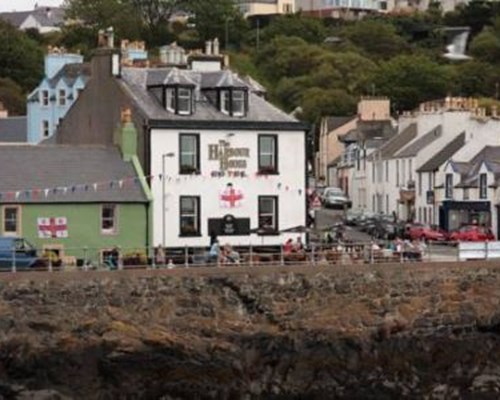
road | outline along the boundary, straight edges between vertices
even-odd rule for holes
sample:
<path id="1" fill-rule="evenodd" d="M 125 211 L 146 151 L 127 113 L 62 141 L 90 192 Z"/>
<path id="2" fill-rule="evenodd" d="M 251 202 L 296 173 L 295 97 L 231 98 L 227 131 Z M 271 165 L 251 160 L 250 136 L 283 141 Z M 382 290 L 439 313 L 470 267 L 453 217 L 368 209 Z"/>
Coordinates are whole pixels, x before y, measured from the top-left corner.
<path id="1" fill-rule="evenodd" d="M 318 233 L 318 238 L 320 238 L 325 229 L 337 223 L 342 222 L 344 211 L 340 210 L 328 209 L 323 208 L 316 210 L 315 228 Z M 457 261 L 458 258 L 457 247 L 432 243 L 427 243 L 426 260 L 433 261 Z M 371 241 L 371 236 L 354 228 L 355 227 L 345 226 L 345 234 L 347 239 L 355 243 L 365 243 Z"/>

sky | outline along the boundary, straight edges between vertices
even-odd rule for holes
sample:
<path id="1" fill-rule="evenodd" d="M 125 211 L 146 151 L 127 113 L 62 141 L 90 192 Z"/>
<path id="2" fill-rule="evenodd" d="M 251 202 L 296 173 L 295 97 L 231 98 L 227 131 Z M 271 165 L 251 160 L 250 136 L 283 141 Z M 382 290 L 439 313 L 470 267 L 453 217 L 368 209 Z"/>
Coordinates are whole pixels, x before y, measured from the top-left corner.
<path id="1" fill-rule="evenodd" d="M 38 3 L 39 6 L 60 6 L 64 0 L 0 0 L 0 12 L 13 11 L 19 11 L 30 10 L 34 9 L 35 4 Z"/>

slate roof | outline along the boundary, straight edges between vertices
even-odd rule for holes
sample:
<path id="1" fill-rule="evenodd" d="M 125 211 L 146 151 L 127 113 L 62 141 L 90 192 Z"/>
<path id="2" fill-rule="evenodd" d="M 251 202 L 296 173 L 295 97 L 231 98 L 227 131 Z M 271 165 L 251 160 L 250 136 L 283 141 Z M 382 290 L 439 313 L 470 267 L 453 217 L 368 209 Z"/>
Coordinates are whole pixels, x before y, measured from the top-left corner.
<path id="1" fill-rule="evenodd" d="M 495 178 L 495 183 L 498 185 L 500 178 L 500 146 L 485 146 L 482 150 L 473 157 L 470 162 L 461 164 L 465 164 L 462 169 L 460 183 L 455 186 L 458 187 L 479 187 L 479 171 L 483 163 L 485 164 L 488 170 L 494 174 Z"/>
<path id="2" fill-rule="evenodd" d="M 22 145 L 5 145 L 0 147 L 0 191 L 2 195 L 0 203 L 87 203 L 100 202 L 129 203 L 146 203 L 147 199 L 141 187 L 131 181 L 119 188 L 117 184 L 111 189 L 109 182 L 127 178 L 136 177 L 134 168 L 130 162 L 123 161 L 118 148 L 64 146 Z M 42 192 L 34 200 L 33 196 L 25 196 L 22 192 L 35 189 L 51 189 L 60 187 L 68 187 L 66 194 L 60 190 L 55 194 L 51 192 L 46 198 Z M 7 198 L 6 192 L 20 191 L 21 195 L 16 199 Z M 104 183 L 95 191 L 92 185 L 100 182 Z M 76 185 L 82 185 L 73 192 L 70 188 Z M 89 185 L 88 190 L 84 190 L 84 185 Z"/>
<path id="3" fill-rule="evenodd" d="M 327 131 L 330 132 L 346 124 L 356 118 L 355 116 L 342 116 L 338 117 L 325 117 L 326 119 Z"/>
<path id="4" fill-rule="evenodd" d="M 456 136 L 453 140 L 448 143 L 437 153 L 426 162 L 419 168 L 418 167 L 417 172 L 433 172 L 440 168 L 439 167 L 453 156 L 465 143 L 465 132 L 463 132 Z"/>
<path id="5" fill-rule="evenodd" d="M 35 9 L 27 11 L 20 11 L 8 12 L 0 13 L 0 18 L 8 22 L 14 26 L 19 28 L 22 24 L 30 15 L 36 19 L 41 26 L 46 27 L 55 27 L 61 25 L 64 21 L 64 16 L 65 14 L 64 9 L 56 7 L 39 7 Z"/>
<path id="6" fill-rule="evenodd" d="M 416 156 L 419 152 L 436 140 L 442 135 L 442 126 L 440 125 L 438 126 L 419 138 L 415 140 L 398 153 L 395 156 L 399 158 L 412 157 Z"/>
<path id="7" fill-rule="evenodd" d="M 188 79 L 196 84 L 195 102 L 194 113 L 190 115 L 178 115 L 166 110 L 152 92 L 148 90 L 148 86 L 164 84 L 163 83 L 173 68 L 123 68 L 120 83 L 128 95 L 142 112 L 150 121 L 151 126 L 175 125 L 176 127 L 193 126 L 231 126 L 253 124 L 260 124 L 265 125 L 271 123 L 280 129 L 297 129 L 302 130 L 307 129 L 307 125 L 299 121 L 271 104 L 253 91 L 253 87 L 230 71 L 206 72 L 187 70 L 181 72 L 184 79 Z M 243 117 L 235 117 L 221 113 L 209 100 L 202 90 L 226 85 L 232 80 L 234 86 L 248 88 L 248 112 Z"/>
<path id="8" fill-rule="evenodd" d="M 380 121 L 358 121 L 356 128 L 346 133 L 345 135 L 339 136 L 339 140 L 345 142 L 352 142 L 365 141 L 378 138 L 383 138 L 388 139 L 395 134 L 395 130 L 392 124 L 391 120 L 382 120 Z"/>
<path id="9" fill-rule="evenodd" d="M 90 76 L 91 72 L 90 63 L 70 63 L 63 66 L 48 82 L 50 87 L 54 88 L 62 78 L 70 88 L 74 83 L 81 75 L 86 81 Z"/>
<path id="10" fill-rule="evenodd" d="M 27 142 L 27 116 L 20 116 L 17 117 L 0 118 L 0 143 L 22 143 Z"/>
<path id="11" fill-rule="evenodd" d="M 417 136 L 417 123 L 412 123 L 407 127 L 400 133 L 395 135 L 381 146 L 379 152 L 377 152 L 376 156 L 386 159 L 387 158 L 392 158 L 394 154 L 410 142 Z M 374 159 L 376 153 L 372 153 L 366 158 L 370 161 Z"/>

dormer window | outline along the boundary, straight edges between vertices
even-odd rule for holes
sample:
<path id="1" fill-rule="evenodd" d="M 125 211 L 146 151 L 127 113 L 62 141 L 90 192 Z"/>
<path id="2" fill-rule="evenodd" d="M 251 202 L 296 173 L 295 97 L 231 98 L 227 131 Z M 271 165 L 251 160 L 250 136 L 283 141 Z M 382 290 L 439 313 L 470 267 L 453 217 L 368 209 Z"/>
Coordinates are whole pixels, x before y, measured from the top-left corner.
<path id="1" fill-rule="evenodd" d="M 167 87 L 165 90 L 165 108 L 169 111 L 181 115 L 191 115 L 193 108 L 193 89 L 190 87 L 174 86 L 176 87 Z"/>
<path id="2" fill-rule="evenodd" d="M 224 114 L 234 116 L 244 116 L 246 111 L 246 105 L 247 97 L 245 89 L 237 89 L 229 88 L 220 90 L 220 96 L 219 100 L 220 102 L 220 111 Z"/>

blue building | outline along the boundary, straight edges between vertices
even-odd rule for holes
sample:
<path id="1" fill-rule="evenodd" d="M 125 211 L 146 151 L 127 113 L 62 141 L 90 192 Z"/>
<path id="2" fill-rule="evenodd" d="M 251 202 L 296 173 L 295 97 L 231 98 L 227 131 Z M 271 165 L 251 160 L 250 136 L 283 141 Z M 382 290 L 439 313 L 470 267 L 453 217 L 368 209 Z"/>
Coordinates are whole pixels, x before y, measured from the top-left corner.
<path id="1" fill-rule="evenodd" d="M 64 50 L 57 49 L 49 49 L 49 53 L 45 58 L 45 74 L 44 78 L 40 84 L 34 91 L 29 94 L 27 101 L 27 141 L 30 143 L 37 143 L 52 136 L 56 130 L 59 123 L 76 100 L 81 92 L 84 88 L 90 76 L 90 69 L 89 65 L 83 62 L 83 55 L 66 53 Z"/>

